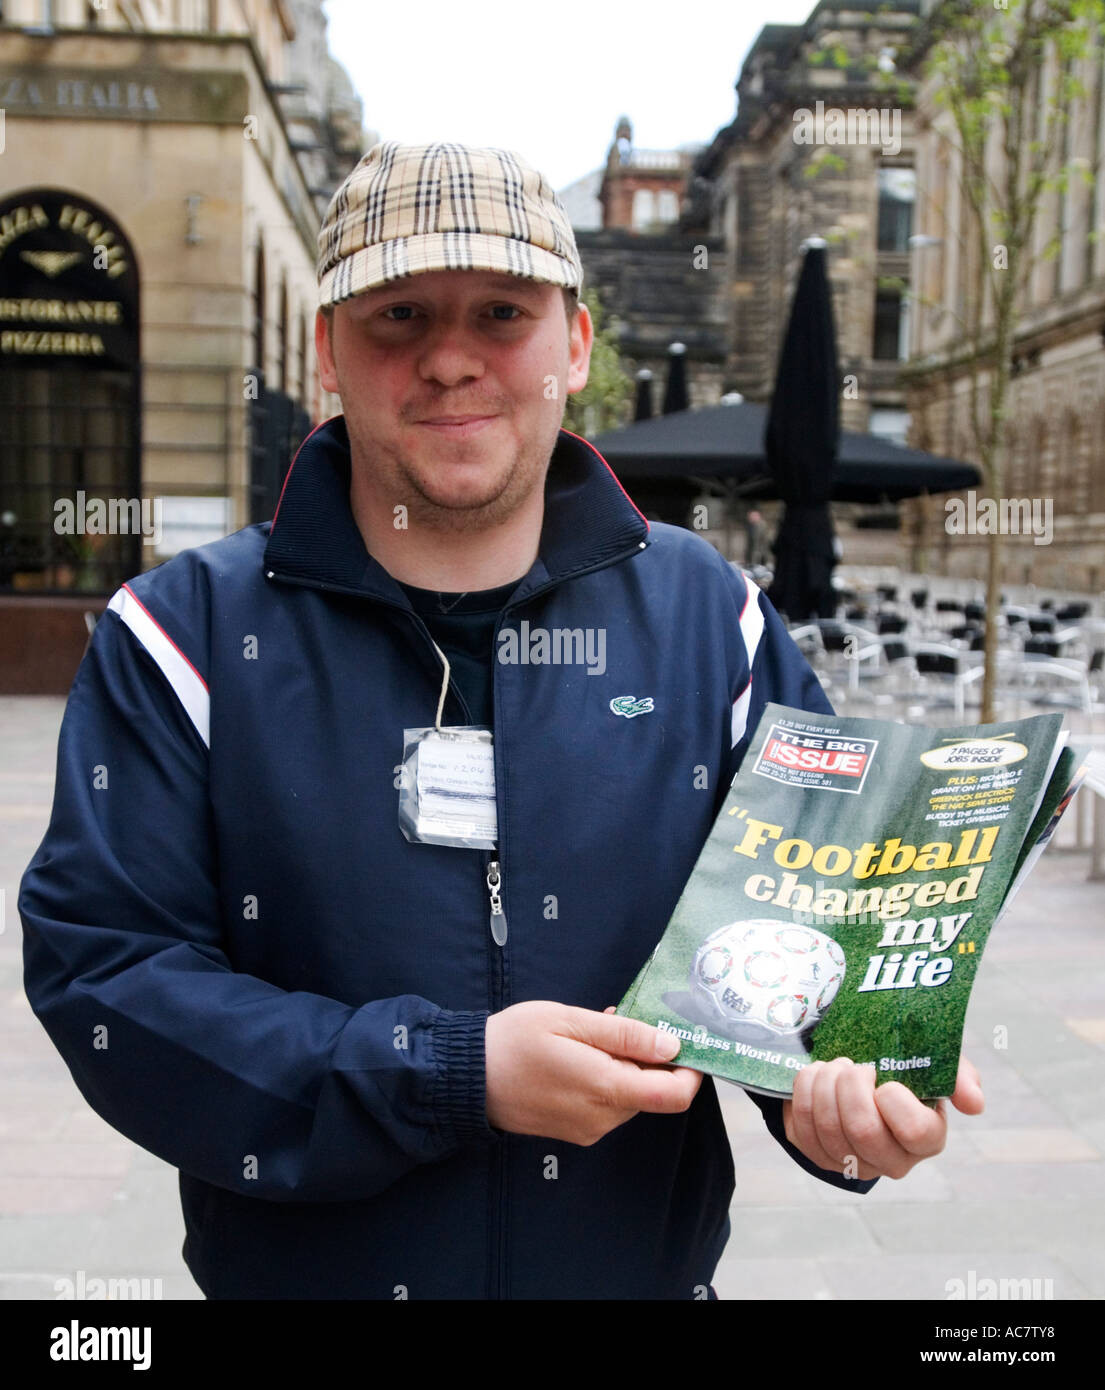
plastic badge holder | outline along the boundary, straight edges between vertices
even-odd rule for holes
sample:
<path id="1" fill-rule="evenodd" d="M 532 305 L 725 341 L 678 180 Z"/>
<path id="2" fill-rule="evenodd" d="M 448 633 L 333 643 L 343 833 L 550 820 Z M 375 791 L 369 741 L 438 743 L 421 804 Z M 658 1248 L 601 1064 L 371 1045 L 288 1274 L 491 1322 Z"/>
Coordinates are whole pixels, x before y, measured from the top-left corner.
<path id="1" fill-rule="evenodd" d="M 407 841 L 477 849 L 495 849 L 497 844 L 497 823 L 492 730 L 480 726 L 432 727 L 404 729 L 404 748 L 400 780 L 399 825 Z"/>

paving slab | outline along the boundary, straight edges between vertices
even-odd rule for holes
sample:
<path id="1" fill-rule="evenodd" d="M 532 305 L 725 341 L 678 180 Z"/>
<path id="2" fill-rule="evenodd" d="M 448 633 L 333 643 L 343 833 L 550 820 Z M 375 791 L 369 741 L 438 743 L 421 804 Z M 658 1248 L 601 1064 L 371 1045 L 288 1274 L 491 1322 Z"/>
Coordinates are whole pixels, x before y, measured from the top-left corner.
<path id="1" fill-rule="evenodd" d="M 1003 1249 L 1045 1253 L 1059 1245 L 1070 1245 L 1083 1241 L 1105 1245 L 1105 1204 L 1052 1195 L 1028 1201 L 963 1201 L 942 1205 L 928 1204 L 921 1213 L 905 1205 L 886 1206 L 865 1221 L 882 1249 L 897 1253 L 942 1251 L 983 1254 Z"/>
<path id="2" fill-rule="evenodd" d="M 1100 1203 L 1102 1176 L 1100 1159 L 1087 1162 L 1046 1162 L 984 1163 L 969 1167 L 956 1167 L 948 1171 L 947 1179 L 956 1200 L 965 1202 L 1006 1201 L 1012 1204 L 1032 1199 L 1049 1199 L 1060 1193 L 1066 1202 Z"/>
<path id="3" fill-rule="evenodd" d="M 1094 1160 L 1102 1157 L 1091 1143 L 1071 1128 L 1035 1126 L 1036 1127 L 980 1128 L 974 1138 L 984 1158 L 992 1162 L 1017 1164 L 1045 1162 L 1068 1164 L 1085 1160 Z"/>
<path id="4" fill-rule="evenodd" d="M 948 1255 L 912 1256 L 886 1254 L 876 1261 L 853 1258 L 821 1258 L 816 1264 L 833 1298 L 876 1300 L 930 1300 L 953 1301 L 950 1295 L 970 1289 L 973 1268 L 976 1290 L 981 1279 L 1006 1280 L 1005 1292 L 1032 1295 L 1034 1303 L 1055 1299 L 1089 1299 L 1095 1294 L 1064 1261 L 1056 1258 L 1011 1252 L 980 1257 L 976 1266 L 964 1266 Z"/>
<path id="5" fill-rule="evenodd" d="M 1088 1296 L 1096 1300 L 1105 1299 L 1105 1252 L 1100 1247 L 1079 1243 L 1074 1245 L 1058 1244 L 1051 1252 L 1065 1267 L 1069 1268 L 1088 1291 Z"/>
<path id="6" fill-rule="evenodd" d="M 719 1299 L 747 1301 L 768 1300 L 798 1301 L 828 1298 L 832 1296 L 830 1287 L 817 1261 L 806 1259 L 740 1258 L 727 1253 L 718 1266 L 713 1283 Z M 738 1243 L 731 1239 L 729 1250 L 734 1250 Z"/>
<path id="7" fill-rule="evenodd" d="M 822 1206 L 813 1207 L 765 1206 L 753 1208 L 736 1205 L 730 1209 L 733 1233 L 728 1250 L 748 1258 L 777 1256 L 781 1250 L 801 1251 L 804 1256 L 827 1249 L 852 1254 L 877 1254 L 879 1246 L 854 1207 L 843 1206 L 833 1209 Z"/>
<path id="8" fill-rule="evenodd" d="M 902 1179 L 883 1177 L 866 1194 L 851 1194 L 822 1182 L 816 1182 L 819 1199 L 823 1204 L 838 1205 L 842 1200 L 854 1202 L 861 1211 L 868 1212 L 886 1205 L 899 1205 L 914 1206 L 918 1204 L 941 1203 L 951 1201 L 955 1195 L 949 1181 L 948 1172 L 951 1165 L 941 1155 L 935 1159 L 919 1165 Z"/>

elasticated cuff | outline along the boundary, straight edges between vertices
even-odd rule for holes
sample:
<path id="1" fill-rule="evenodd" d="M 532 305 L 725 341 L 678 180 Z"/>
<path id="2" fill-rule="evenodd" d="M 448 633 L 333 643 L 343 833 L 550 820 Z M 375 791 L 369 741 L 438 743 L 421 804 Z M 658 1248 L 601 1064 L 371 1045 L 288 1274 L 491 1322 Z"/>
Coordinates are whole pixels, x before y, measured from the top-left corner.
<path id="1" fill-rule="evenodd" d="M 847 1178 L 844 1173 L 821 1168 L 793 1145 L 786 1137 L 781 1099 L 752 1092 L 746 1092 L 760 1110 L 769 1132 L 797 1164 L 810 1174 L 831 1185 L 856 1193 L 865 1194 L 871 1190 L 879 1179 L 875 1178 L 865 1180 Z"/>
<path id="2" fill-rule="evenodd" d="M 434 1104 L 435 1117 L 444 1135 L 457 1144 L 494 1140 L 498 1135 L 488 1124 L 486 1116 L 486 1075 L 485 1036 L 488 1011 L 443 1011 L 434 1028 L 434 1045 L 436 1064 Z"/>

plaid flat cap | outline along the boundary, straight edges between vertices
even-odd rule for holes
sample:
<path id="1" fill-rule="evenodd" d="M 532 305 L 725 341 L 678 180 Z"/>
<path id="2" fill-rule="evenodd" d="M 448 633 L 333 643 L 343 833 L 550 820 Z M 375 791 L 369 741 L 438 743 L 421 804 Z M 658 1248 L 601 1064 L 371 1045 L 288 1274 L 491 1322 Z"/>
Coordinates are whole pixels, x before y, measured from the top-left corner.
<path id="1" fill-rule="evenodd" d="M 559 199 L 543 176 L 514 151 L 497 148 L 475 148 L 453 143 L 410 145 L 392 141 L 378 143 L 360 160 L 331 199 L 318 239 L 319 307 L 340 303 L 368 290 L 406 276 L 449 269 L 483 270 L 515 275 L 580 291 L 583 272 L 571 225 Z"/>

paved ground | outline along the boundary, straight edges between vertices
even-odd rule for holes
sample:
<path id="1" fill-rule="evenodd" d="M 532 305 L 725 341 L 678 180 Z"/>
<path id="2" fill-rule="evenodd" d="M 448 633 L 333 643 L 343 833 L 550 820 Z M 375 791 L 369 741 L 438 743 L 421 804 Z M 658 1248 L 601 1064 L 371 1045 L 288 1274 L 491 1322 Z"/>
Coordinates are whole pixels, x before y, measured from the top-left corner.
<path id="1" fill-rule="evenodd" d="M 721 1085 L 737 1170 L 732 1239 L 715 1281 L 723 1299 L 944 1299 L 951 1280 L 1035 1280 L 1037 1296 L 1073 1300 L 1105 1297 L 1105 885 L 1086 881 L 1087 857 L 1052 846 L 987 948 L 986 964 L 972 996 L 964 1049 L 982 1071 L 988 1106 L 982 1117 L 952 1116 L 947 1150 L 900 1182 L 884 1180 L 866 1198 L 832 1189 L 798 1170 L 766 1133 L 755 1107 L 735 1088 Z M 136 1278 L 159 1280 L 164 1299 L 201 1297 L 179 1256 L 183 1233 L 174 1171 L 112 1131 L 87 1107 L 22 994 L 17 887 L 48 821 L 60 699 L 0 699 L 0 889 L 6 909 L 0 951 L 0 1298 L 53 1299 L 61 1279 Z"/>

